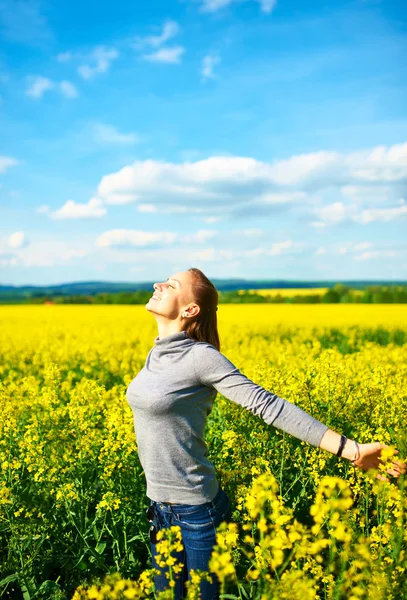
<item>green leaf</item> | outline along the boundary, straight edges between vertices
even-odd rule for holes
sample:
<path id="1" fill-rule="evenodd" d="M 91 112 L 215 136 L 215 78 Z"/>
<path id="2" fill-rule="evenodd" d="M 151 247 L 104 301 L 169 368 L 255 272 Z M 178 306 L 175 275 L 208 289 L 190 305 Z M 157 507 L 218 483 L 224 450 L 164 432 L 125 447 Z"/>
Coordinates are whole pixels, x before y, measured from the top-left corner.
<path id="1" fill-rule="evenodd" d="M 107 543 L 105 542 L 99 542 L 96 548 L 96 552 L 99 552 L 97 553 L 102 554 L 106 547 Z"/>
<path id="2" fill-rule="evenodd" d="M 85 570 L 88 568 L 88 565 L 86 561 L 85 560 L 81 560 L 79 564 L 78 563 L 78 567 L 79 569 L 84 571 Z"/>
<path id="3" fill-rule="evenodd" d="M 9 583 L 18 579 L 18 574 L 16 573 L 11 575 L 10 575 L 0 581 L 0 586 L 5 585 Z"/>

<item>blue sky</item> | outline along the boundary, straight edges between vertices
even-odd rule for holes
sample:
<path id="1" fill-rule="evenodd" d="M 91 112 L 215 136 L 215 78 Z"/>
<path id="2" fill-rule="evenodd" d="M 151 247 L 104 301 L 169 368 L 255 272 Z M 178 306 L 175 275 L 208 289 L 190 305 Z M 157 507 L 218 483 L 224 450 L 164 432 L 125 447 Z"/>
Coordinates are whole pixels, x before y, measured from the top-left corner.
<path id="1" fill-rule="evenodd" d="M 306 280 L 407 279 L 407 9 L 404 2 L 371 0 L 301 2 L 297 0 L 123 0 L 94 2 L 51 0 L 0 0 L 0 283 L 37 285 L 90 280 L 131 281 L 163 280 L 176 271 L 196 266 L 213 278 L 232 277 Z"/>

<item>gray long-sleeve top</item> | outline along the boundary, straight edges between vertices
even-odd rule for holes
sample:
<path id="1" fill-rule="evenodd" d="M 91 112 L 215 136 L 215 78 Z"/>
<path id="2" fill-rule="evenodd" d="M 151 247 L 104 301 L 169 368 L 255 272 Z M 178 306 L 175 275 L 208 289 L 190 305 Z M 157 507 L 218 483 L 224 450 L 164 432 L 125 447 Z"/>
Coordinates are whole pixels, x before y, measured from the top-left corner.
<path id="1" fill-rule="evenodd" d="M 267 423 L 317 447 L 328 427 L 314 418 L 292 403 L 276 395 L 250 380 L 227 358 L 212 345 L 206 342 L 196 342 L 184 330 L 161 338 L 156 337 L 146 359 L 145 365 L 129 385 L 126 391 L 126 398 L 132 409 L 139 457 L 147 482 L 146 496 L 154 501 L 187 504 L 201 504 L 213 499 L 218 491 L 218 483 L 214 466 L 207 458 L 207 446 L 203 438 L 206 420 L 218 392 L 249 410 Z"/>

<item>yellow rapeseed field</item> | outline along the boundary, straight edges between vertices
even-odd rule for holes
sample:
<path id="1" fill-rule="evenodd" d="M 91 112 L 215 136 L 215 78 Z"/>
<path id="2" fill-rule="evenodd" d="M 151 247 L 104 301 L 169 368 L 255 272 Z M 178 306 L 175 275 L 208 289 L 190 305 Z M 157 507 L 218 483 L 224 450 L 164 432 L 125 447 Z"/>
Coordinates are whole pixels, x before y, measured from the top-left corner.
<path id="1" fill-rule="evenodd" d="M 0 308 L 0 597 L 10 598 L 84 599 L 171 598 L 172 588 L 160 594 L 154 593 L 149 548 L 144 474 L 138 459 L 131 412 L 124 390 L 142 367 L 157 333 L 155 321 L 143 306 L 57 306 L 4 306 Z M 364 472 L 345 461 L 273 428 L 251 413 L 219 394 L 208 420 L 206 440 L 221 483 L 233 502 L 233 523 L 220 525 L 210 568 L 218 574 L 226 598 L 262 600 L 399 600 L 407 597 L 407 544 L 405 476 L 380 482 L 375 471 Z M 407 305 L 220 305 L 218 313 L 221 351 L 254 382 L 296 404 L 334 430 L 360 442 L 381 441 L 398 450 L 405 461 L 407 450 Z M 179 530 L 175 528 L 160 532 L 161 555 L 173 568 L 171 554 L 180 545 Z M 188 599 L 198 599 L 199 580 L 206 574 L 198 571 L 188 583 Z"/>
<path id="2" fill-rule="evenodd" d="M 315 295 L 313 294 L 321 295 L 325 294 L 329 288 L 274 288 L 272 289 L 263 289 L 247 290 L 247 292 L 253 294 L 257 294 L 265 296 L 273 296 L 280 295 L 286 297 L 300 296 L 309 295 Z M 245 293 L 246 289 L 245 291 L 239 293 Z"/>

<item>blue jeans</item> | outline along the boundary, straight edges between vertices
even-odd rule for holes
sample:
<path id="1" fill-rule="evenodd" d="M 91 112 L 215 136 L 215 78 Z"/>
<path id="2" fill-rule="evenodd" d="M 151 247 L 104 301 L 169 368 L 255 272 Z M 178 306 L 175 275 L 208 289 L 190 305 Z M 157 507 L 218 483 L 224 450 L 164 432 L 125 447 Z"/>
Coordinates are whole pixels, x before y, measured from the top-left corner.
<path id="1" fill-rule="evenodd" d="M 208 564 L 214 546 L 216 542 L 215 528 L 223 521 L 230 522 L 232 513 L 230 499 L 220 486 L 214 500 L 198 505 L 176 504 L 169 505 L 150 500 L 150 506 L 154 507 L 153 523 L 157 530 L 175 525 L 181 527 L 181 532 L 183 548 L 182 552 L 173 552 L 172 556 L 185 565 L 180 573 L 174 574 L 176 585 L 174 589 L 175 593 L 175 599 L 179 600 L 186 597 L 185 581 L 189 578 L 189 569 L 198 569 L 209 571 Z M 215 573 L 211 573 L 213 584 L 205 580 L 200 582 L 200 591 L 202 600 L 218 600 L 220 591 L 219 581 Z M 159 567 L 155 559 L 156 543 L 151 542 L 152 566 L 162 572 L 154 577 L 155 588 L 158 593 L 169 587 L 169 580 L 165 575 L 165 568 Z"/>

